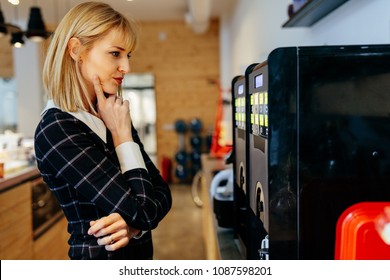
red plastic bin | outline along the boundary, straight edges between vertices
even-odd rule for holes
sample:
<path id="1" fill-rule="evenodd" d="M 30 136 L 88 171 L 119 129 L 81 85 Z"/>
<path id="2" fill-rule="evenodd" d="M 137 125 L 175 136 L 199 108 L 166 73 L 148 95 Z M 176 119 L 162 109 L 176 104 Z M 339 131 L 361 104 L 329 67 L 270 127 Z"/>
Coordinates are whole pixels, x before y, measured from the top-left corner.
<path id="1" fill-rule="evenodd" d="M 384 212 L 384 208 L 390 206 L 390 202 L 361 202 L 351 206 L 344 211 L 337 221 L 336 230 L 335 253 L 335 260 L 390 260 L 390 245 L 387 245 L 383 240 L 376 229 L 375 224 L 376 219 Z"/>

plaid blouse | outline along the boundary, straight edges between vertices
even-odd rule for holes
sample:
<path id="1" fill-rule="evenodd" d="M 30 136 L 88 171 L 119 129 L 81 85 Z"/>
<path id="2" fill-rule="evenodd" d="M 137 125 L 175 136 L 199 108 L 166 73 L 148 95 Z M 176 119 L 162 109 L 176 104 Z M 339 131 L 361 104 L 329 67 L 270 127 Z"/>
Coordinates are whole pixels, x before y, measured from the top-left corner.
<path id="1" fill-rule="evenodd" d="M 58 200 L 68 221 L 69 242 L 70 248 L 68 254 L 71 259 L 153 259 L 153 248 L 151 232 L 169 211 L 172 203 L 171 193 L 168 185 L 162 178 L 158 170 L 145 152 L 136 130 L 132 126 L 133 141 L 138 144 L 146 169 L 141 167 L 128 170 L 121 170 L 122 165 L 113 144 L 112 138 L 108 129 L 102 134 L 106 136 L 106 141 L 85 123 L 70 113 L 64 112 L 57 108 L 49 108 L 44 113 L 35 133 L 35 150 L 38 167 L 45 181 Z M 97 244 L 97 238 L 88 234 L 89 222 L 103 217 L 114 212 L 118 212 L 130 226 L 147 232 L 139 239 L 131 239 L 127 246 L 113 252 L 106 251 L 104 247 Z"/>

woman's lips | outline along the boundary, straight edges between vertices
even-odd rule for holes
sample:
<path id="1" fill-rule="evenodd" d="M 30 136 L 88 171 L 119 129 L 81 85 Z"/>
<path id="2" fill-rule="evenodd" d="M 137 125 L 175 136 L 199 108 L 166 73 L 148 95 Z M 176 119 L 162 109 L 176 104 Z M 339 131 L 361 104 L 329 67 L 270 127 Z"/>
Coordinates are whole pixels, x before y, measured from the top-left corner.
<path id="1" fill-rule="evenodd" d="M 123 80 L 123 78 L 114 78 L 114 80 L 119 84 L 117 85 L 121 85 Z"/>

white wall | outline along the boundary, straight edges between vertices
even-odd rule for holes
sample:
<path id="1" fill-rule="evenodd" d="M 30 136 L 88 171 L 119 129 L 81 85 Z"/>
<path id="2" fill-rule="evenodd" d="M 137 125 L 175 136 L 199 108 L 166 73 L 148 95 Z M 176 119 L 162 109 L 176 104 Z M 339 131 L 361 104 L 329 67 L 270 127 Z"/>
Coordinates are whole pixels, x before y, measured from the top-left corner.
<path id="1" fill-rule="evenodd" d="M 5 129 L 10 129 L 17 126 L 17 115 L 15 110 L 16 106 L 16 84 L 15 79 L 10 79 L 0 78 L 0 101 L 1 99 L 0 106 L 0 133 L 3 133 Z M 0 148 L 1 150 L 1 145 Z"/>
<path id="2" fill-rule="evenodd" d="M 390 0 L 350 0 L 320 21 L 311 28 L 308 43 L 317 44 L 326 44 L 330 45 L 335 44 L 390 44 Z"/>
<path id="3" fill-rule="evenodd" d="M 13 48 L 14 56 L 14 67 L 17 92 L 17 106 L 18 126 L 17 131 L 25 137 L 33 137 L 34 135 L 35 129 L 40 119 L 40 114 L 43 108 L 43 93 L 42 78 L 41 71 L 42 73 L 41 54 L 41 44 L 33 43 L 26 40 L 26 45 L 22 48 Z"/>
<path id="4" fill-rule="evenodd" d="M 234 76 L 242 74 L 251 63 L 261 62 L 267 59 L 268 54 L 277 47 L 290 46 L 318 45 L 375 44 L 388 44 L 390 40 L 390 0 L 350 0 L 311 27 L 296 27 L 282 28 L 283 24 L 288 20 L 287 9 L 292 0 L 238 0 L 237 5 L 232 13 L 222 18 L 221 27 L 225 34 L 221 41 L 221 52 L 223 56 L 220 61 L 226 60 L 221 68 L 221 79 L 224 87 L 230 87 L 230 82 Z M 226 65 L 230 65 L 230 69 L 226 69 Z M 228 29 L 230 34 L 226 35 Z M 228 43 L 225 38 L 230 39 Z"/>

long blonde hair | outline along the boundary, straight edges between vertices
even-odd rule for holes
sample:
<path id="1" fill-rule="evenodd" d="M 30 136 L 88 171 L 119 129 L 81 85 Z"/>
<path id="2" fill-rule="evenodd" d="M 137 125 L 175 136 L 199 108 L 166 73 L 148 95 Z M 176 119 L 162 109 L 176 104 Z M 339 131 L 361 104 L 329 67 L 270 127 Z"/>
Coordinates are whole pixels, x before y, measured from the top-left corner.
<path id="1" fill-rule="evenodd" d="M 86 89 L 86 82 L 82 77 L 78 65 L 78 60 L 73 60 L 69 54 L 68 45 L 69 40 L 73 37 L 78 38 L 82 44 L 83 51 L 89 51 L 95 42 L 112 30 L 118 30 L 123 36 L 125 45 L 130 51 L 134 50 L 137 44 L 138 32 L 136 25 L 120 13 L 114 10 L 110 5 L 100 2 L 84 2 L 74 7 L 66 14 L 57 27 L 54 32 L 49 46 L 43 68 L 43 84 L 49 99 L 52 99 L 55 105 L 66 111 L 73 112 L 78 110 L 82 110 L 96 113 L 95 105 L 88 96 Z"/>

